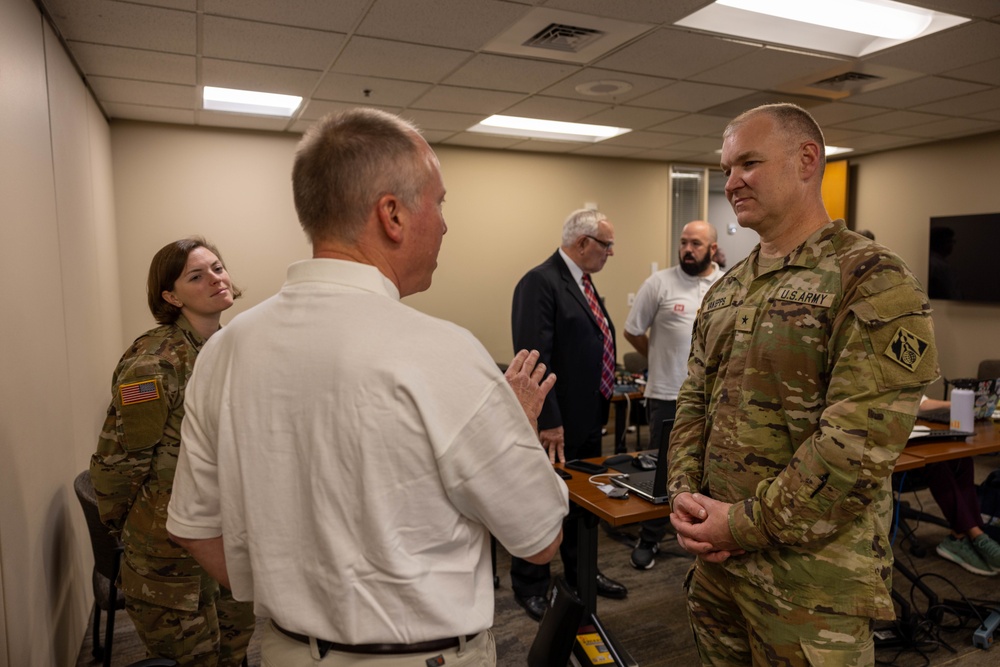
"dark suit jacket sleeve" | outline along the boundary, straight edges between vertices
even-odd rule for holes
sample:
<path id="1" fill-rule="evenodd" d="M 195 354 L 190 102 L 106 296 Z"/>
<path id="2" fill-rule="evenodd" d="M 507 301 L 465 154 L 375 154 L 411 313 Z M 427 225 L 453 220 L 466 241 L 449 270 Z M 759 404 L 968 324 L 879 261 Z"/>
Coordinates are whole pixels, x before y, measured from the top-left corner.
<path id="1" fill-rule="evenodd" d="M 518 284 L 514 291 L 512 311 L 512 339 L 515 353 L 521 349 L 538 350 L 540 354 L 540 361 L 546 365 L 547 374 L 554 368 L 553 357 L 555 338 L 556 298 L 555 287 L 550 278 L 536 268 L 526 274 Z M 540 430 L 551 429 L 562 425 L 562 418 L 554 389 L 548 395 L 543 406 L 538 422 Z"/>

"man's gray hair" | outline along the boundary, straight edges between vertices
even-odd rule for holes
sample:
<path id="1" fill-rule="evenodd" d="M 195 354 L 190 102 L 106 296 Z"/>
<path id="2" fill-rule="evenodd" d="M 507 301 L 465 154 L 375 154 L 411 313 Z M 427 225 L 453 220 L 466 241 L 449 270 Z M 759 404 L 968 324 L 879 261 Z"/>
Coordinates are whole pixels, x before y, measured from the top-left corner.
<path id="1" fill-rule="evenodd" d="M 608 219 L 605 215 L 598 211 L 593 209 L 581 209 L 573 212 L 568 216 L 563 225 L 562 238 L 562 243 L 563 247 L 572 245 L 576 240 L 582 236 L 595 236 L 597 232 L 599 223 Z"/>

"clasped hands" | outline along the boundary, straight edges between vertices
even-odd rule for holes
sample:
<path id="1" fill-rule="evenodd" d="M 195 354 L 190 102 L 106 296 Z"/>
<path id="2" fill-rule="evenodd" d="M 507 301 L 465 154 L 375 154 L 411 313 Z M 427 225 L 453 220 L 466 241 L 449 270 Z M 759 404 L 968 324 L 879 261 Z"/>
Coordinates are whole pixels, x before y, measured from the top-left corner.
<path id="1" fill-rule="evenodd" d="M 699 493 L 683 492 L 673 498 L 670 520 L 677 533 L 678 544 L 688 552 L 708 562 L 721 563 L 730 557 L 744 553 L 733 537 L 728 522 L 728 515 L 731 504 L 719 501 Z"/>

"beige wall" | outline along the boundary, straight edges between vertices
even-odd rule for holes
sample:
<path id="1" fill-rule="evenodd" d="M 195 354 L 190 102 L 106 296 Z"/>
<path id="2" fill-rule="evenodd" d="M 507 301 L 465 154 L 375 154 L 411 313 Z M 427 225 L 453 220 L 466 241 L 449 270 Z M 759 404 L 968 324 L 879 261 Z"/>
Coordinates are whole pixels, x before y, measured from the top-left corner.
<path id="1" fill-rule="evenodd" d="M 872 229 L 879 241 L 899 253 L 922 282 L 927 278 L 929 218 L 935 216 L 999 212 L 1000 208 L 1000 132 L 988 135 L 939 143 L 857 158 L 853 163 L 857 165 L 856 208 L 856 227 Z M 1000 358 L 1000 305 L 982 305 L 936 300 L 932 302 L 942 374 L 947 378 L 974 377 L 980 360 L 987 358 Z M 940 397 L 940 385 L 931 388 L 931 397 Z M 982 267 L 985 272 L 995 267 Z"/>
<path id="2" fill-rule="evenodd" d="M 0 346 L 4 350 L 0 368 L 0 584 L 0 667 L 75 665 L 91 602 L 89 572 L 92 565 L 88 535 L 72 486 L 73 478 L 86 466 L 107 401 L 108 375 L 121 350 L 110 162 L 110 130 L 51 31 L 44 27 L 36 7 L 28 0 L 5 0 L 0 6 L 0 228 L 0 245 L 6 250 L 0 268 Z"/>
<path id="3" fill-rule="evenodd" d="M 664 164 L 596 158 L 572 158 L 437 146 L 448 193 L 444 210 L 449 227 L 431 289 L 406 300 L 411 306 L 470 328 L 498 361 L 506 361 L 512 354 L 509 322 L 512 290 L 522 274 L 552 253 L 559 244 L 562 221 L 569 212 L 587 202 L 597 203 L 616 225 L 616 254 L 595 280 L 620 331 L 628 311 L 627 294 L 637 290 L 653 261 L 665 267 L 668 172 Z M 297 138 L 280 135 L 195 129 L 177 126 L 116 122 L 111 125 L 122 280 L 123 335 L 130 340 L 153 324 L 145 304 L 144 281 L 150 258 L 159 247 L 174 239 L 198 232 L 218 245 L 237 284 L 245 289 L 245 297 L 227 314 L 226 320 L 279 290 L 287 264 L 310 254 L 295 216 L 290 187 L 291 162 Z M 632 348 L 622 341 L 620 355 Z"/>
<path id="4" fill-rule="evenodd" d="M 143 294 L 143 282 L 151 255 L 169 240 L 199 232 L 219 244 L 246 296 L 232 312 L 239 312 L 278 290 L 287 264 L 309 254 L 291 205 L 289 174 L 295 137 L 131 123 L 107 125 L 31 0 L 0 1 L 0 242 L 7 251 L 0 267 L 0 346 L 0 461 L 0 667 L 74 665 L 91 604 L 89 540 L 70 484 L 87 465 L 108 399 L 110 372 L 126 343 L 151 325 Z M 563 216 L 586 202 L 596 202 L 616 225 L 617 251 L 597 281 L 620 332 L 627 312 L 626 295 L 636 290 L 654 262 L 667 266 L 667 166 L 653 163 L 438 147 L 449 191 L 445 210 L 450 226 L 431 291 L 408 299 L 413 306 L 471 328 L 498 361 L 510 357 L 509 311 L 511 290 L 520 276 L 556 249 Z M 1000 134 L 858 158 L 856 226 L 870 228 L 925 278 L 927 222 L 929 216 L 999 211 Z M 951 377 L 973 374 L 981 357 L 1000 357 L 997 338 L 1000 308 L 934 302 L 943 371 Z"/>

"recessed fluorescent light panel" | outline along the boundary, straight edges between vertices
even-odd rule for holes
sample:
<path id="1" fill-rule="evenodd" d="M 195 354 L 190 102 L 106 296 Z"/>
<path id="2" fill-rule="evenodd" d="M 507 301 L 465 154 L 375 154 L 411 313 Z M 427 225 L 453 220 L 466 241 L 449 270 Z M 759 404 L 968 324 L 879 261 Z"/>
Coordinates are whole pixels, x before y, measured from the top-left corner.
<path id="1" fill-rule="evenodd" d="M 562 141 L 572 141 L 594 143 L 630 132 L 632 129 L 606 126 L 534 119 L 521 117 L 494 115 L 467 130 L 478 133 Z"/>
<path id="2" fill-rule="evenodd" d="M 965 18 L 888 0 L 717 0 L 713 3 L 679 21 L 676 25 L 752 40 L 854 57 L 859 57 L 967 22 Z"/>
<path id="3" fill-rule="evenodd" d="M 287 95 L 205 86 L 203 94 L 203 108 L 207 110 L 259 115 L 291 117 L 302 102 L 302 97 Z"/>

